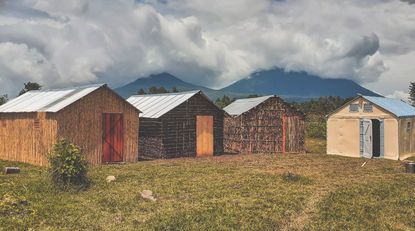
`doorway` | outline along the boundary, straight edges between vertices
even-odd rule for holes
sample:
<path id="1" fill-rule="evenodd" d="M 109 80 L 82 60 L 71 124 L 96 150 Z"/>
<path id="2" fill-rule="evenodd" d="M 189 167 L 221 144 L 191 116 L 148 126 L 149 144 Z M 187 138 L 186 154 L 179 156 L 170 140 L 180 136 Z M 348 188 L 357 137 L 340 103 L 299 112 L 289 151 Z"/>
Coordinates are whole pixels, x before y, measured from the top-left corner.
<path id="1" fill-rule="evenodd" d="M 103 120 L 102 153 L 102 163 L 121 162 L 123 161 L 123 114 L 119 113 L 103 113 Z"/>
<path id="2" fill-rule="evenodd" d="M 382 122 L 377 119 L 361 119 L 361 131 L 360 135 L 361 139 L 361 156 L 366 158 L 370 158 L 374 157 L 379 158 L 383 156 L 382 144 L 383 142 L 383 129 Z"/>
<path id="3" fill-rule="evenodd" d="M 381 136 L 380 121 L 376 119 L 373 119 L 371 120 L 372 124 L 372 156 L 375 157 L 380 157 L 381 151 Z"/>
<path id="4" fill-rule="evenodd" d="M 372 132 L 373 132 L 372 125 L 372 120 L 368 119 L 363 119 L 361 123 L 361 134 L 362 140 L 361 145 L 362 145 L 361 149 L 362 152 L 362 156 L 366 158 L 372 158 L 373 156 L 373 151 Z"/>
<path id="5" fill-rule="evenodd" d="M 213 125 L 213 116 L 197 116 L 196 119 L 196 156 L 213 156 L 214 152 L 214 146 Z"/>

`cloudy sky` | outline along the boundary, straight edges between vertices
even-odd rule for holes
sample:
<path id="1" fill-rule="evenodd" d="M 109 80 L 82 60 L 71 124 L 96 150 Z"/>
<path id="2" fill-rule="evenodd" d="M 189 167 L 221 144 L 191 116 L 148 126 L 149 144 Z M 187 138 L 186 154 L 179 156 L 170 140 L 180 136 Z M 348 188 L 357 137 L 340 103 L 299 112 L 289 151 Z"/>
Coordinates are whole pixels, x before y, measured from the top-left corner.
<path id="1" fill-rule="evenodd" d="M 21 87 L 23 82 L 36 81 L 47 87 L 56 87 L 101 82 L 106 82 L 115 87 L 152 73 L 169 72 L 191 82 L 217 88 L 225 86 L 257 70 L 278 67 L 288 70 L 304 71 L 327 78 L 348 78 L 384 95 L 403 96 L 407 90 L 410 81 L 415 81 L 415 5 L 413 0 L 372 0 L 368 1 L 356 0 L 208 0 L 54 0 L 0 0 L 0 94 L 9 93 L 12 97 Z"/>

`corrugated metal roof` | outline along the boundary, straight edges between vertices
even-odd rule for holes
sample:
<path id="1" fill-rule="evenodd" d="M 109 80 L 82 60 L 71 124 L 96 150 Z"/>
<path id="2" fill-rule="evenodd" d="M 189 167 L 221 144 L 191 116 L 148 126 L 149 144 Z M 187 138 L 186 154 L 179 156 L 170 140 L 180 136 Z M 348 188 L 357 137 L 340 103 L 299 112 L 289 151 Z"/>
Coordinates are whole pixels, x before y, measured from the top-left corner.
<path id="1" fill-rule="evenodd" d="M 96 84 L 94 85 L 90 85 L 70 88 L 60 89 L 42 90 L 38 90 L 30 91 L 20 96 L 9 101 L 5 104 L 0 107 L 0 112 L 10 113 L 17 112 L 57 112 L 69 105 L 89 94 L 99 88 L 106 84 Z"/>
<path id="2" fill-rule="evenodd" d="M 240 115 L 248 111 L 262 103 L 268 99 L 272 97 L 274 97 L 274 95 L 268 95 L 270 96 L 257 97 L 255 98 L 239 99 L 235 101 L 223 109 L 230 115 Z"/>
<path id="3" fill-rule="evenodd" d="M 362 97 L 371 102 L 394 114 L 395 116 L 400 117 L 404 117 L 415 116 L 415 107 L 412 106 L 400 100 L 396 99 L 380 97 L 366 96 L 362 96 Z"/>
<path id="4" fill-rule="evenodd" d="M 159 94 L 139 95 L 135 95 L 128 98 L 127 101 L 141 111 L 140 117 L 151 118 L 158 118 L 175 108 L 189 99 L 201 91 L 190 91 L 188 92 L 171 93 Z"/>

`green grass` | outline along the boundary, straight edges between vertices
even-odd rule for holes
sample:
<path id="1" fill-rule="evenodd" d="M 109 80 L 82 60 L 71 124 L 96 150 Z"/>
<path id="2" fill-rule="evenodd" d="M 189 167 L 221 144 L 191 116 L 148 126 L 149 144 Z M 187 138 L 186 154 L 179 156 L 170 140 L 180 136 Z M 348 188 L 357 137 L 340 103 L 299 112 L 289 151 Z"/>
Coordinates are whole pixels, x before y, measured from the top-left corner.
<path id="1" fill-rule="evenodd" d="M 415 229 L 415 191 L 413 187 L 415 180 L 415 175 L 405 174 L 401 162 L 385 160 L 367 160 L 314 154 L 268 155 L 253 155 L 225 156 L 209 158 L 190 158 L 141 162 L 133 164 L 93 167 L 90 172 L 93 183 L 89 190 L 77 192 L 60 192 L 51 185 L 45 169 L 28 165 L 0 161 L 0 168 L 17 165 L 21 167 L 22 173 L 15 175 L 0 175 L 0 230 L 19 230 L 31 228 L 35 230 L 194 230 L 304 230 L 349 230 L 378 229 L 407 230 Z M 146 189 L 152 190 L 158 201 L 153 202 L 142 199 L 139 192 Z M 110 184 L 104 179 L 109 175 L 113 175 L 118 179 Z M 366 160 L 366 165 L 361 167 Z"/>
<path id="2" fill-rule="evenodd" d="M 306 138 L 305 142 L 306 150 L 309 153 L 318 153 L 325 154 L 326 152 L 326 140 L 324 139 Z"/>
<path id="3" fill-rule="evenodd" d="M 413 187 L 415 184 L 415 178 L 407 176 L 395 177 L 393 181 L 389 180 L 385 181 L 378 181 L 362 184 L 342 187 L 331 193 L 319 203 L 317 219 L 310 223 L 308 228 L 312 230 L 406 230 L 415 229 L 415 200 Z"/>
<path id="4" fill-rule="evenodd" d="M 408 161 L 415 161 L 415 156 L 413 156 L 406 159 Z"/>

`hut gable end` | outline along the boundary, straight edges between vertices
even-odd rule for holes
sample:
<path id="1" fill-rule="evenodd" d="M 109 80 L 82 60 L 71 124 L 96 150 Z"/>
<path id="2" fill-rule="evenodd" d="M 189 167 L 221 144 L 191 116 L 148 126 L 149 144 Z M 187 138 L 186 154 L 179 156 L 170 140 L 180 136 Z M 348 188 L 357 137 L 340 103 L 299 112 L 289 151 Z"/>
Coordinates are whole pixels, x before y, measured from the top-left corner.
<path id="1" fill-rule="evenodd" d="M 377 105 L 363 98 L 359 97 L 358 97 L 342 106 L 337 110 L 328 115 L 328 118 L 333 117 L 352 117 L 356 118 L 365 117 L 369 117 L 390 118 L 396 118 L 396 116 L 392 113 Z M 365 105 L 371 105 L 372 109 L 371 111 L 365 111 L 364 109 Z M 356 107 L 353 109 L 351 109 L 351 107 Z M 355 106 L 350 106 L 352 105 L 357 105 Z M 357 109 L 356 112 L 354 109 Z"/>
<path id="2" fill-rule="evenodd" d="M 81 146 L 87 154 L 87 158 L 91 163 L 96 164 L 102 163 L 103 124 L 103 113 L 113 113 L 122 114 L 123 132 L 123 161 L 128 162 L 133 162 L 137 159 L 138 147 L 138 129 L 139 111 L 107 87 L 102 87 L 67 107 L 56 114 L 55 117 L 58 122 L 58 128 L 57 133 L 59 138 L 65 138 Z"/>

